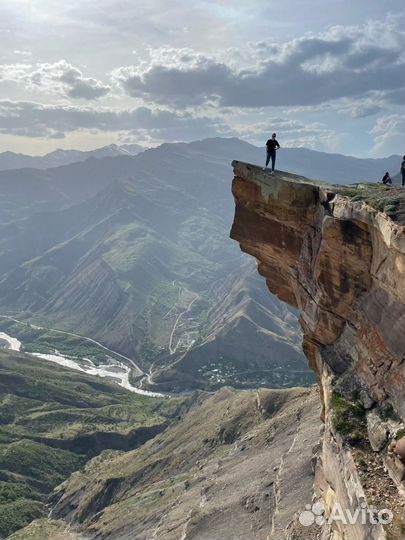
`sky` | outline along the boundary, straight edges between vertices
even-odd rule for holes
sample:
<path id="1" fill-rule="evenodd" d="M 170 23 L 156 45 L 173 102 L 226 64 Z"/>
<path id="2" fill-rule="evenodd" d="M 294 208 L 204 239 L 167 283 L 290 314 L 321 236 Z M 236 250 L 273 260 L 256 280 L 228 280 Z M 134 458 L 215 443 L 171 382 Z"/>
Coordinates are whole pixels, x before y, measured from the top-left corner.
<path id="1" fill-rule="evenodd" d="M 8 150 L 30 154 L 44 154 L 59 148 L 88 150 L 109 144 L 137 143 L 149 147 L 165 142 L 188 141 L 210 137 L 238 137 L 262 146 L 274 131 L 281 146 L 296 146 L 363 157 L 381 157 L 405 152 L 404 129 L 405 78 L 404 71 L 404 0 L 229 0 L 0 0 L 0 152 Z"/>

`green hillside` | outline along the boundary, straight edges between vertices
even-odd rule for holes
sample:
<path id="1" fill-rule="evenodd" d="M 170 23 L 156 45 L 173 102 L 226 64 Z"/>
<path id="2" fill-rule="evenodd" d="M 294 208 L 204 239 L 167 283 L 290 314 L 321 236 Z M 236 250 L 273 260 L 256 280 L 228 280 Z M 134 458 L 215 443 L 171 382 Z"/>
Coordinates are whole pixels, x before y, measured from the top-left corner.
<path id="1" fill-rule="evenodd" d="M 0 538 L 7 535 L 46 513 L 44 505 L 53 488 L 86 463 L 88 459 L 107 449 L 126 450 L 136 447 L 164 429 L 181 404 L 182 399 L 151 398 L 131 393 L 105 380 L 62 368 L 23 354 L 0 349 Z"/>

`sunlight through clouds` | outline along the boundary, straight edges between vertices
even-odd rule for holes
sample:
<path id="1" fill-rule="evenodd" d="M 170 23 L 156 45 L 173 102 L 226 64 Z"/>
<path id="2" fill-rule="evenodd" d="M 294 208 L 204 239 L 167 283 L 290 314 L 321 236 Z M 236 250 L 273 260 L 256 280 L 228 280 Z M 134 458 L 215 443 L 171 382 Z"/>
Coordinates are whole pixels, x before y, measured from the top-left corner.
<path id="1" fill-rule="evenodd" d="M 191 3 L 184 0 L 173 0 L 169 9 L 163 0 L 133 2 L 122 0 L 119 9 L 113 0 L 56 2 L 52 0 L 4 0 L 0 5 L 0 28 L 3 44 L 0 60 L 0 99 L 14 104 L 5 108 L 0 138 L 4 146 L 8 141 L 18 151 L 16 135 L 49 138 L 49 148 L 55 148 L 54 137 L 62 138 L 76 131 L 84 135 L 87 117 L 114 141 L 116 130 L 144 130 L 142 137 L 151 141 L 182 140 L 198 137 L 197 128 L 203 133 L 244 137 L 254 143 L 267 136 L 268 130 L 276 129 L 288 143 L 300 146 L 310 141 L 311 146 L 361 154 L 402 152 L 397 123 L 387 122 L 392 134 L 380 135 L 378 126 L 388 118 L 402 118 L 401 107 L 404 100 L 404 53 L 403 4 L 398 0 L 389 0 L 384 4 L 359 0 L 348 10 L 343 10 L 339 0 L 331 0 L 324 11 L 321 0 L 304 0 L 298 13 L 291 0 L 276 6 L 263 0 L 240 2 L 201 0 Z M 134 111 L 147 110 L 159 123 L 145 128 Z M 350 130 L 353 140 L 346 148 L 347 137 L 341 136 Z M 288 126 L 295 126 L 293 137 Z"/>

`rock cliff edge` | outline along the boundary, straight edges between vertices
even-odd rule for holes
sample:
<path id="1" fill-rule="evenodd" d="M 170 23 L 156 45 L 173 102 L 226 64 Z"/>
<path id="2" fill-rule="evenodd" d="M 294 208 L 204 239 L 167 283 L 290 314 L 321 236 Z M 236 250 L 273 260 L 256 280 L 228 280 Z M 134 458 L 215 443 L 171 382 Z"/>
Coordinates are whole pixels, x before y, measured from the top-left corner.
<path id="1" fill-rule="evenodd" d="M 322 537 L 355 539 L 404 538 L 405 398 L 405 229 L 400 220 L 365 202 L 362 189 L 369 190 L 374 186 L 355 186 L 351 188 L 321 184 L 287 173 L 277 172 L 274 176 L 253 165 L 234 161 L 233 195 L 237 206 L 231 236 L 240 243 L 241 249 L 257 259 L 259 272 L 266 280 L 271 292 L 300 311 L 304 351 L 319 380 L 324 426 L 321 443 L 316 455 L 317 462 L 314 486 L 314 498 L 320 498 L 325 508 L 325 518 L 330 517 L 338 504 L 352 512 L 358 508 L 377 512 L 383 508 L 391 509 L 393 515 L 390 523 L 369 519 L 358 520 L 354 523 L 326 519 L 321 533 Z M 399 208 L 405 203 L 405 193 L 396 191 L 395 205 Z M 299 520 L 290 538 L 299 538 Z"/>

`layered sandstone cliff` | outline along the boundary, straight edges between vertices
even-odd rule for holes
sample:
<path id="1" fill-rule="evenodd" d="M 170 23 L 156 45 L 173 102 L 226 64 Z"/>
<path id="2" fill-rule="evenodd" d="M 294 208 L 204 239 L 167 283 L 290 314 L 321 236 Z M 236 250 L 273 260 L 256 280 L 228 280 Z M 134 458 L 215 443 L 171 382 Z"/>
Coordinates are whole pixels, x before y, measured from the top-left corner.
<path id="1" fill-rule="evenodd" d="M 351 199 L 343 194 L 342 188 L 319 184 L 291 174 L 279 173 L 273 176 L 255 166 L 235 161 L 233 188 L 236 210 L 231 236 L 239 242 L 242 250 L 257 258 L 259 274 L 265 277 L 270 291 L 284 301 L 300 310 L 304 352 L 319 378 L 325 428 L 317 458 L 314 496 L 320 497 L 325 507 L 325 518 L 322 530 L 314 533 L 333 538 L 361 539 L 405 537 L 403 515 L 404 509 L 405 415 L 405 228 L 382 212 L 365 203 L 362 196 Z M 383 524 L 374 519 L 359 519 L 353 524 L 329 518 L 338 504 L 352 512 L 358 509 L 387 508 L 393 512 L 391 523 Z M 300 531 L 298 523 L 289 533 L 292 538 L 304 538 L 307 533 Z"/>

